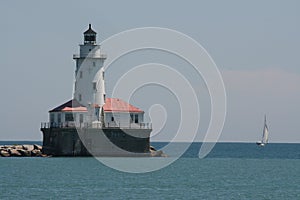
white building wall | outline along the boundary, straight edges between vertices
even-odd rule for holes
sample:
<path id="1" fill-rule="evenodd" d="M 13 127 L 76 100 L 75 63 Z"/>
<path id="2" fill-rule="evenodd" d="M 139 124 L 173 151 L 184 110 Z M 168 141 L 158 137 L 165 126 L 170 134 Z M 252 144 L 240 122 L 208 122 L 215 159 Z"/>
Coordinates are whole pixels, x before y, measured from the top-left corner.
<path id="1" fill-rule="evenodd" d="M 100 49 L 100 45 L 88 44 L 82 44 L 84 45 L 80 45 L 80 57 L 100 57 L 101 55 Z"/>
<path id="2" fill-rule="evenodd" d="M 103 105 L 104 103 L 103 97 L 105 94 L 103 70 L 103 64 L 106 57 L 100 53 L 100 45 L 84 44 L 86 45 L 80 45 L 80 56 L 73 58 L 76 60 L 76 64 L 74 92 L 74 98 L 80 102 L 80 103 L 86 107 L 90 104 L 95 104 L 95 103 Z M 96 73 L 97 74 L 101 68 L 102 71 L 101 76 L 99 76 L 96 82 L 96 90 L 94 85 Z"/>
<path id="3" fill-rule="evenodd" d="M 87 122 L 86 118 L 87 112 L 53 112 L 49 113 L 50 124 L 53 126 L 66 126 L 68 123 L 69 125 L 74 124 L 75 126 L 75 122 L 77 124 L 83 123 L 85 123 Z M 73 115 L 73 121 L 66 121 L 66 115 Z M 81 123 L 80 115 L 82 115 L 82 117 L 83 121 Z M 59 114 L 60 116 L 60 122 L 59 119 Z"/>
<path id="4" fill-rule="evenodd" d="M 104 122 L 106 127 L 121 127 L 136 128 L 140 127 L 141 123 L 144 123 L 144 113 L 138 113 L 116 112 L 105 112 L 104 115 Z M 50 114 L 49 112 L 49 117 L 51 126 L 75 126 L 75 124 L 79 126 L 85 126 L 88 121 L 88 112 L 51 112 Z M 69 114 L 73 115 L 74 121 L 66 121 L 66 115 L 70 115 Z M 138 117 L 138 121 L 136 123 L 136 116 Z M 81 115 L 82 115 L 82 120 L 84 121 L 81 121 L 80 116 Z M 59 114 L 61 119 L 59 123 L 59 121 Z M 131 118 L 131 113 L 133 117 L 133 119 L 131 119 Z"/>
<path id="5" fill-rule="evenodd" d="M 135 126 L 135 123 L 138 127 L 140 123 L 143 123 L 143 118 L 144 113 L 136 113 L 118 112 L 113 112 L 115 113 L 110 112 L 106 112 L 104 113 L 105 125 L 108 127 L 115 127 L 113 126 L 122 127 L 128 127 Z M 134 117 L 133 121 L 131 121 L 130 113 L 131 115 L 132 113 Z M 136 124 L 135 118 L 136 114 L 138 118 L 138 122 Z M 112 119 L 113 116 L 113 121 Z"/>

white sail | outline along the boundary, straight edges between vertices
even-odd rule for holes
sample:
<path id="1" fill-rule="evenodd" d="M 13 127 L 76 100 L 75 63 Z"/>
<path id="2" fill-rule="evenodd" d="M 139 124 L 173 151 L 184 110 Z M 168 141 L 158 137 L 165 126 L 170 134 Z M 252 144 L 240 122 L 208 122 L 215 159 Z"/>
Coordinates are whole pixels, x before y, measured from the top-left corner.
<path id="1" fill-rule="evenodd" d="M 269 133 L 267 125 L 265 124 L 263 132 L 262 143 L 266 144 L 267 142 L 268 144 L 268 137 Z"/>
<path id="2" fill-rule="evenodd" d="M 261 141 L 256 142 L 257 145 L 262 146 L 263 146 L 268 143 L 269 130 L 268 129 L 266 122 L 266 115 L 265 117 L 264 124 L 263 133 Z"/>

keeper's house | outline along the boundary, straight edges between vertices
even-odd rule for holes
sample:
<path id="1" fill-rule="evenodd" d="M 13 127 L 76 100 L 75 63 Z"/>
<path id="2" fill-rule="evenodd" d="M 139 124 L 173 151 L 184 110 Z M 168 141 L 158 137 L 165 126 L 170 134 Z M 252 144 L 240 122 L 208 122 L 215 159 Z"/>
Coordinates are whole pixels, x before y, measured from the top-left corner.
<path id="1" fill-rule="evenodd" d="M 136 128 L 140 126 L 149 125 L 143 123 L 144 119 L 144 111 L 120 99 L 116 98 L 107 98 L 103 107 L 104 117 L 104 127 L 118 127 L 129 128 L 134 127 Z M 88 115 L 87 108 L 82 105 L 75 99 L 73 99 L 49 111 L 49 115 L 50 123 L 51 127 L 73 127 L 76 125 L 80 127 L 87 126 L 88 122 Z"/>

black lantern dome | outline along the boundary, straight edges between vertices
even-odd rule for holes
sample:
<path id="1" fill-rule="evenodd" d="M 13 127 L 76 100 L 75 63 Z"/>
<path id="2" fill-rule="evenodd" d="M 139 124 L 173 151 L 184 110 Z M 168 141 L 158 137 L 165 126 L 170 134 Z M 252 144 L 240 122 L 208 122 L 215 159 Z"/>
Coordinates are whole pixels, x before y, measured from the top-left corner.
<path id="1" fill-rule="evenodd" d="M 96 35 L 97 33 L 91 28 L 91 24 L 89 24 L 89 28 L 88 30 L 84 32 L 84 44 L 96 44 Z"/>

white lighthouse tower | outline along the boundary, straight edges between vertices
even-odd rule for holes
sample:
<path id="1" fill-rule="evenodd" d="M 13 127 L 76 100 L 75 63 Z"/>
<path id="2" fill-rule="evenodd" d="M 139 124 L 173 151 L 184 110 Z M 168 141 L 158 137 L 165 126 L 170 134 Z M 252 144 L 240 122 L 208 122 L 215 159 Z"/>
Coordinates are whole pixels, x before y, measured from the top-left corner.
<path id="1" fill-rule="evenodd" d="M 75 78 L 73 99 L 75 99 L 81 104 L 87 108 L 88 112 L 87 121 L 100 121 L 101 116 L 102 108 L 105 103 L 105 94 L 104 73 L 103 64 L 107 55 L 101 54 L 100 45 L 96 45 L 96 32 L 91 28 L 91 24 L 89 24 L 89 29 L 84 32 L 84 43 L 80 45 L 80 54 L 73 55 L 73 58 L 76 62 Z"/>

